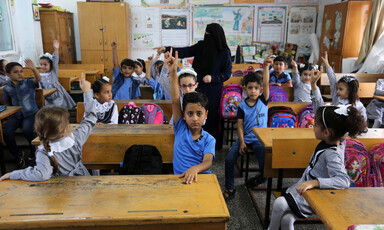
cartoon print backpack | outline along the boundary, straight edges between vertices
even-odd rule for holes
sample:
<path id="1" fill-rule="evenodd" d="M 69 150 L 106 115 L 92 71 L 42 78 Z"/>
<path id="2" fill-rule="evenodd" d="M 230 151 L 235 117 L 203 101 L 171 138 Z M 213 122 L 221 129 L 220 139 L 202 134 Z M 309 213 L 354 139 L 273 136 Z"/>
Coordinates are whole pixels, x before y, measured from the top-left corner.
<path id="1" fill-rule="evenodd" d="M 124 107 L 120 110 L 119 115 L 118 123 L 121 124 L 144 124 L 145 122 L 145 116 L 140 107 L 136 106 L 137 105 L 133 102 L 129 102 L 129 103 L 124 105 Z"/>
<path id="2" fill-rule="evenodd" d="M 378 187 L 384 187 L 384 141 L 383 143 L 379 143 L 373 146 L 370 151 L 370 156 L 372 167 L 372 174 L 371 179 L 373 186 Z"/>
<path id="3" fill-rule="evenodd" d="M 315 114 L 313 110 L 312 104 L 309 104 L 300 111 L 298 115 L 298 127 L 301 128 L 313 128 L 314 124 L 314 120 Z"/>
<path id="4" fill-rule="evenodd" d="M 288 102 L 288 95 L 286 91 L 280 86 L 276 85 L 270 85 L 269 98 L 269 102 Z"/>
<path id="5" fill-rule="evenodd" d="M 145 123 L 148 124 L 163 124 L 164 120 L 164 117 L 162 109 L 156 104 L 152 103 L 144 103 L 141 107 L 141 109 L 145 116 Z"/>
<path id="6" fill-rule="evenodd" d="M 220 105 L 219 109 L 220 117 L 226 119 L 233 119 L 237 118 L 237 110 L 238 110 L 236 105 L 235 102 L 241 102 L 242 96 L 242 89 L 240 85 L 238 84 L 230 84 L 222 88 L 221 95 Z"/>
<path id="7" fill-rule="evenodd" d="M 283 128 L 295 128 L 298 126 L 297 121 L 297 117 L 295 113 L 292 109 L 292 108 L 284 106 L 273 106 L 268 109 L 268 127 Z"/>
<path id="8" fill-rule="evenodd" d="M 370 187 L 371 185 L 370 174 L 370 170 L 371 166 L 369 157 L 368 156 L 368 152 L 365 146 L 359 140 L 351 139 L 346 139 L 346 143 L 344 161 L 345 167 L 350 178 L 350 187 Z"/>

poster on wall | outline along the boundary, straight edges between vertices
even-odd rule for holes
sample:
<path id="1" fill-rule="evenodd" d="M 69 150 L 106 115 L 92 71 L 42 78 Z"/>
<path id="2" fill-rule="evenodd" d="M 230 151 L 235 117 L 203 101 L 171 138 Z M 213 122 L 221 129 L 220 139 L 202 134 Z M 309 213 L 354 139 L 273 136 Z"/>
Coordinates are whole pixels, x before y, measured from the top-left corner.
<path id="1" fill-rule="evenodd" d="M 147 7 L 167 7 L 176 6 L 180 7 L 181 6 L 185 6 L 185 1 L 187 0 L 141 0 L 141 2 L 142 6 Z"/>
<path id="2" fill-rule="evenodd" d="M 131 8 L 131 41 L 133 49 L 140 49 L 151 48 L 156 47 L 160 45 L 160 33 L 159 29 L 160 21 L 159 22 L 160 16 L 160 12 L 159 8 Z"/>
<path id="3" fill-rule="evenodd" d="M 200 7 L 195 7 L 193 11 L 193 44 L 197 43 L 198 41 L 203 39 L 204 37 L 206 26 L 211 23 L 216 23 L 220 24 L 223 28 L 225 32 L 226 37 L 229 48 L 233 51 L 236 49 L 237 45 L 250 45 L 252 41 L 252 33 L 254 17 L 253 16 L 253 7 L 218 7 L 214 8 Z"/>
<path id="4" fill-rule="evenodd" d="M 319 0 L 275 0 L 276 4 L 318 4 L 319 2 Z"/>
<path id="5" fill-rule="evenodd" d="M 276 42 L 282 44 L 285 42 L 286 20 L 287 6 L 260 6 L 255 9 L 255 15 L 257 15 L 257 29 L 255 30 L 256 34 L 257 41 L 262 42 Z"/>
<path id="6" fill-rule="evenodd" d="M 317 10 L 316 6 L 294 6 L 290 8 L 288 22 L 287 43 L 292 43 L 298 45 L 298 48 L 296 57 L 310 56 L 311 52 L 310 34 L 315 33 L 316 26 Z"/>
<path id="7" fill-rule="evenodd" d="M 209 2 L 209 5 L 216 4 L 229 4 L 230 2 L 230 0 L 207 0 L 209 1 L 205 0 L 189 0 L 190 4 L 197 5 L 207 5 Z"/>
<path id="8" fill-rule="evenodd" d="M 190 30 L 190 26 L 188 18 L 189 13 L 187 9 L 162 9 L 161 14 L 161 26 L 162 46 L 169 46 L 182 47 L 187 46 L 190 44 L 188 31 Z"/>
<path id="9" fill-rule="evenodd" d="M 266 3 L 272 3 L 275 1 L 273 0 L 234 0 L 234 3 L 237 4 L 251 4 Z"/>

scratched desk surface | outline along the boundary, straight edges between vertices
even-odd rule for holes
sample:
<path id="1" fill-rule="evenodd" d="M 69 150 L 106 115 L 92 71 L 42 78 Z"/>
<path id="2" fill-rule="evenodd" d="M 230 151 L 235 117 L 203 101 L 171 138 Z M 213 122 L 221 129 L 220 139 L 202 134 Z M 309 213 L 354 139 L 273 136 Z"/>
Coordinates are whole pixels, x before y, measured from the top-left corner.
<path id="1" fill-rule="evenodd" d="M 56 177 L 44 182 L 6 181 L 0 183 L 0 229 L 38 229 L 45 228 L 54 229 L 58 228 L 115 229 L 181 229 L 225 229 L 229 218 L 229 213 L 221 192 L 217 179 L 215 175 L 199 175 L 198 182 L 190 185 L 183 184 L 177 175 L 157 175 L 155 176 L 111 176 L 89 177 Z"/>

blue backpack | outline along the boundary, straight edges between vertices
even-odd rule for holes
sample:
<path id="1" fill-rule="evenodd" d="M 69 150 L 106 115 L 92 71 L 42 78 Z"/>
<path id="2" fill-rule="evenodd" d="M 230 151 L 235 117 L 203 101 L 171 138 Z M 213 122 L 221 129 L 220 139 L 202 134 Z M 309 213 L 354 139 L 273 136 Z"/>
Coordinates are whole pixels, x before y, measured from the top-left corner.
<path id="1" fill-rule="evenodd" d="M 268 127 L 283 128 L 294 128 L 298 127 L 297 118 L 296 114 L 295 113 L 292 109 L 292 108 L 284 106 L 273 106 L 268 109 Z"/>
<path id="2" fill-rule="evenodd" d="M 269 102 L 288 102 L 288 95 L 286 91 L 280 86 L 276 85 L 270 85 L 269 96 Z"/>

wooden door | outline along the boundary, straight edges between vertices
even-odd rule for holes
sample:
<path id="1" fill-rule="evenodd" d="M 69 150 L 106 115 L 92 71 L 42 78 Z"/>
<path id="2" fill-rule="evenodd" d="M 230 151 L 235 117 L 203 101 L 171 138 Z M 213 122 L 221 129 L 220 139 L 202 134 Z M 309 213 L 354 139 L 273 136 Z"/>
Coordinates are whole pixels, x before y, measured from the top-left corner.
<path id="1" fill-rule="evenodd" d="M 104 65 L 107 70 L 112 70 L 113 68 L 112 51 L 104 51 Z M 117 51 L 118 55 L 118 60 L 119 66 L 122 60 L 128 58 L 128 51 L 126 50 L 119 50 Z"/>
<path id="2" fill-rule="evenodd" d="M 53 53 L 54 50 L 53 45 L 53 41 L 58 35 L 59 34 L 57 26 L 58 21 L 57 18 L 57 11 L 45 11 L 41 10 L 40 13 L 40 21 L 42 34 L 43 46 L 43 50 L 44 54 L 46 52 Z"/>
<path id="3" fill-rule="evenodd" d="M 110 44 L 116 37 L 117 39 L 118 50 L 128 50 L 127 26 L 129 21 L 126 3 L 109 3 L 107 4 L 103 4 L 103 7 L 101 8 L 101 12 L 103 24 L 103 30 L 104 28 L 103 36 L 104 50 L 112 50 Z"/>
<path id="4" fill-rule="evenodd" d="M 80 40 L 81 50 L 98 50 L 103 51 L 103 40 L 101 8 L 111 3 L 105 3 L 83 2 L 78 2 L 78 16 L 79 22 Z"/>
<path id="5" fill-rule="evenodd" d="M 342 71 L 342 62 L 343 56 L 339 55 L 332 55 L 332 54 L 328 56 L 328 60 L 330 65 L 334 70 L 335 73 L 341 73 Z"/>
<path id="6" fill-rule="evenodd" d="M 67 13 L 67 18 L 68 32 L 69 40 L 68 49 L 71 55 L 71 58 L 72 62 L 66 64 L 74 64 L 77 62 L 76 59 L 76 49 L 75 42 L 74 29 L 73 14 L 71 13 Z"/>
<path id="7" fill-rule="evenodd" d="M 104 64 L 104 52 L 102 51 L 92 51 L 82 50 L 81 53 L 82 60 L 82 64 Z"/>

